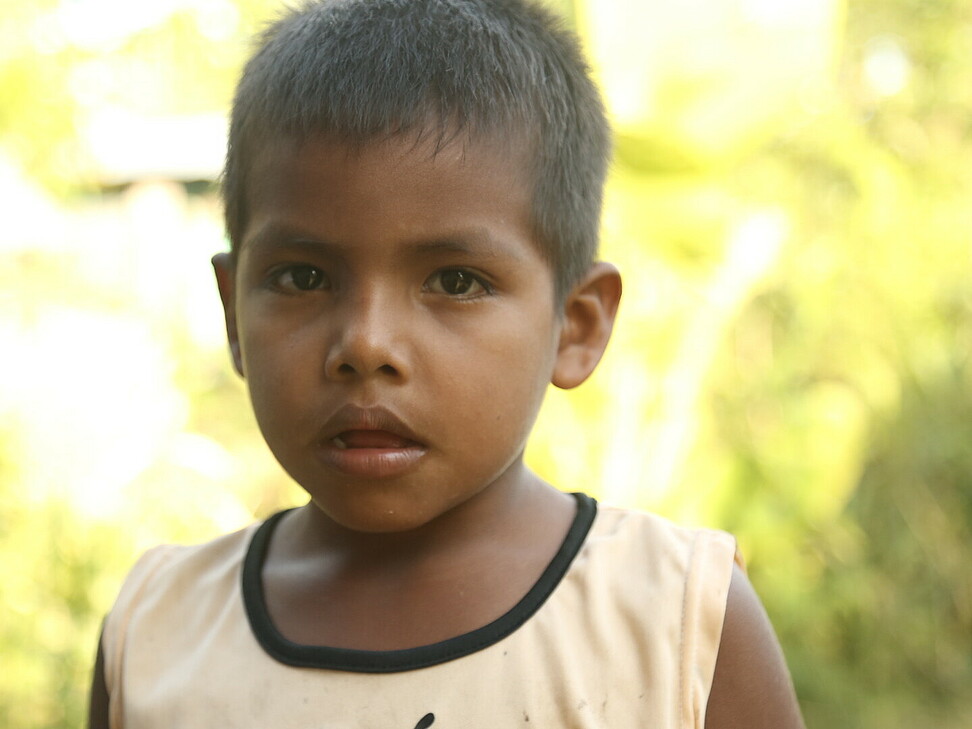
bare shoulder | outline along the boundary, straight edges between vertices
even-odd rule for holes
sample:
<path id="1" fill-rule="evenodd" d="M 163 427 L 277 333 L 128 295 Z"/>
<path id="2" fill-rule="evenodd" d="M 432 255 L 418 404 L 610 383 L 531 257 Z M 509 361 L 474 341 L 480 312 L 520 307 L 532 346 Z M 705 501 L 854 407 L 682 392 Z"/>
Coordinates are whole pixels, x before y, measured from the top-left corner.
<path id="1" fill-rule="evenodd" d="M 88 729 L 109 729 L 109 698 L 104 675 L 104 654 L 101 638 L 99 641 L 96 662 L 93 670 L 89 704 Z"/>
<path id="2" fill-rule="evenodd" d="M 706 712 L 705 729 L 803 729 L 804 725 L 781 648 L 765 611 L 745 573 L 736 565 L 731 581 L 722 637 Z"/>

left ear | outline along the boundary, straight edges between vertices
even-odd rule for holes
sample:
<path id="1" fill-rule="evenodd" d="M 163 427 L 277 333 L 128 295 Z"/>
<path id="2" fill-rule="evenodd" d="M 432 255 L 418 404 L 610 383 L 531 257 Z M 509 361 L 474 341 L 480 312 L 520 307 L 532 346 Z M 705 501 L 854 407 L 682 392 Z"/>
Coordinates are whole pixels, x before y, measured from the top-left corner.
<path id="1" fill-rule="evenodd" d="M 240 376 L 244 377 L 244 372 L 237 323 L 235 300 L 235 263 L 231 254 L 224 252 L 216 255 L 211 259 L 224 312 L 225 324 L 230 351 L 235 369 Z"/>
<path id="2" fill-rule="evenodd" d="M 563 322 L 553 374 L 550 382 L 559 388 L 568 389 L 578 386 L 588 378 L 602 357 L 612 332 L 622 290 L 620 273 L 611 263 L 596 262 L 569 294 L 564 303 Z"/>

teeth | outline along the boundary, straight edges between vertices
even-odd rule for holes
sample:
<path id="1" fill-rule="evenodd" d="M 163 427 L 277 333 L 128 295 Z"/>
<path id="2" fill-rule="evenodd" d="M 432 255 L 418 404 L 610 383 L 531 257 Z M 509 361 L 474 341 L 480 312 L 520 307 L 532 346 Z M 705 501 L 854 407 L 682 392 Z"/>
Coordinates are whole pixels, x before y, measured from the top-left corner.
<path id="1" fill-rule="evenodd" d="M 332 439 L 332 443 L 339 449 L 347 449 L 347 445 L 344 441 L 341 436 L 336 436 Z"/>

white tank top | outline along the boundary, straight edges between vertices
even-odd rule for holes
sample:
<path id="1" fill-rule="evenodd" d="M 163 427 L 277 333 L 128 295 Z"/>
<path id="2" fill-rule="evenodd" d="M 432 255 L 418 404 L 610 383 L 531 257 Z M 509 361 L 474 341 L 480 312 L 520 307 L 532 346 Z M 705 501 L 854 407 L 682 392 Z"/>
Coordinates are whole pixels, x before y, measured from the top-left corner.
<path id="1" fill-rule="evenodd" d="M 478 630 L 432 645 L 397 651 L 363 651 L 294 644 L 279 634 L 268 617 L 259 576 L 269 536 L 281 515 L 199 546 L 161 546 L 146 553 L 131 571 L 105 624 L 103 643 L 112 729 L 291 729 L 530 729 L 701 728 L 717 655 L 735 552 L 735 540 L 723 532 L 681 528 L 650 514 L 596 505 L 591 498 L 577 494 L 578 513 L 562 547 L 533 588 L 505 615 Z"/>

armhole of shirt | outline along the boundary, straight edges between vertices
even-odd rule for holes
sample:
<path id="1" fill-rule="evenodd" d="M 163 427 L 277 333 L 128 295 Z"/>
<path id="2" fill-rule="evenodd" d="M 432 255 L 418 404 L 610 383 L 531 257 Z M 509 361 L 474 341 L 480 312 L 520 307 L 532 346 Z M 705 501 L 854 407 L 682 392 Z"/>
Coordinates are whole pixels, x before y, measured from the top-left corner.
<path id="1" fill-rule="evenodd" d="M 733 537 L 725 532 L 700 529 L 692 543 L 682 608 L 679 689 L 681 727 L 688 729 L 704 729 L 705 712 L 721 640 L 728 595 L 734 564 L 745 567 Z"/>
<path id="2" fill-rule="evenodd" d="M 171 545 L 161 545 L 146 551 L 135 563 L 125 579 L 114 604 L 103 624 L 102 640 L 104 679 L 109 698 L 109 725 L 111 729 L 122 729 L 122 697 L 123 693 L 122 666 L 126 639 L 129 623 L 146 587 L 157 572 L 171 557 L 176 549 Z"/>

